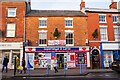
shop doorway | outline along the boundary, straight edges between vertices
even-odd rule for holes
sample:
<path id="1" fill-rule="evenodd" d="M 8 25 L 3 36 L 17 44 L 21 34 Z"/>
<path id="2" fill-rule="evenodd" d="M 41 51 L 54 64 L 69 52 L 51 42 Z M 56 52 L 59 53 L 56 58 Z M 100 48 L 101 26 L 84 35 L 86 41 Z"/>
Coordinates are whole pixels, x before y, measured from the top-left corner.
<path id="1" fill-rule="evenodd" d="M 98 49 L 94 49 L 92 52 L 92 68 L 95 69 L 99 69 L 100 67 L 100 55 Z"/>
<path id="2" fill-rule="evenodd" d="M 64 54 L 57 54 L 57 58 L 58 68 L 60 68 L 60 69 L 64 68 Z"/>

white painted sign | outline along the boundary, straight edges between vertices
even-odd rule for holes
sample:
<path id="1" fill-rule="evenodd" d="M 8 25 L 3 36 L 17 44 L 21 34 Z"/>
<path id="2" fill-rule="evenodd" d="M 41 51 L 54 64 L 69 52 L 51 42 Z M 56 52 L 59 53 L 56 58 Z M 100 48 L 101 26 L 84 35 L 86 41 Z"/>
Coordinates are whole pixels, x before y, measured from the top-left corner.
<path id="1" fill-rule="evenodd" d="M 102 43 L 102 49 L 105 50 L 118 50 L 120 46 L 120 44 L 116 43 Z"/>
<path id="2" fill-rule="evenodd" d="M 0 50 L 3 49 L 1 50 L 8 49 L 19 49 L 23 47 L 23 43 L 21 42 L 0 42 Z"/>
<path id="3" fill-rule="evenodd" d="M 66 41 L 64 40 L 48 40 L 48 45 L 66 45 Z"/>

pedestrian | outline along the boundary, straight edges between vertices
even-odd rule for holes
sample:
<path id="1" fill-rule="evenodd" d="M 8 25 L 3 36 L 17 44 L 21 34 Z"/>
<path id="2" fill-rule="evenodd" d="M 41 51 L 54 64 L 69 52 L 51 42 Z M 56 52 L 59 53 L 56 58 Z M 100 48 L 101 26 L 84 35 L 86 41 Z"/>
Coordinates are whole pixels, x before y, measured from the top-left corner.
<path id="1" fill-rule="evenodd" d="M 6 56 L 3 61 L 2 73 L 4 71 L 4 67 L 6 67 L 6 74 L 8 71 L 8 64 L 9 60 L 7 56 Z"/>
<path id="2" fill-rule="evenodd" d="M 16 60 L 16 66 L 18 74 L 20 70 L 20 60 L 18 56 Z"/>
<path id="3" fill-rule="evenodd" d="M 54 59 L 53 66 L 56 74 L 57 71 L 58 73 L 57 65 L 57 61 L 58 60 Z"/>
<path id="4" fill-rule="evenodd" d="M 26 72 L 26 68 L 25 67 L 26 63 L 24 59 L 22 59 L 22 68 L 20 74 L 21 72 L 21 75 L 23 70 L 25 75 Z"/>

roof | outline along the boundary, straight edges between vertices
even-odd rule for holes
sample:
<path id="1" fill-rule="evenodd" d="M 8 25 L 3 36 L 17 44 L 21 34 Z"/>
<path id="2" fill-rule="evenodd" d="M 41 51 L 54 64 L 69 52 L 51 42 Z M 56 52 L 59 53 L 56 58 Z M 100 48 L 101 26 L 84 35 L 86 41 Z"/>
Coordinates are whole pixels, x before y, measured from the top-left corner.
<path id="1" fill-rule="evenodd" d="M 32 10 L 27 14 L 25 15 L 28 16 L 47 16 L 45 17 L 50 16 L 55 16 L 53 17 L 58 16 L 70 16 L 68 17 L 75 16 L 88 16 L 86 15 L 82 12 L 81 11 L 67 10 Z"/>
<path id="2" fill-rule="evenodd" d="M 116 13 L 120 12 L 120 9 L 107 9 L 95 8 L 85 8 L 85 12 L 97 12 L 102 13 L 100 12 L 105 13 Z"/>

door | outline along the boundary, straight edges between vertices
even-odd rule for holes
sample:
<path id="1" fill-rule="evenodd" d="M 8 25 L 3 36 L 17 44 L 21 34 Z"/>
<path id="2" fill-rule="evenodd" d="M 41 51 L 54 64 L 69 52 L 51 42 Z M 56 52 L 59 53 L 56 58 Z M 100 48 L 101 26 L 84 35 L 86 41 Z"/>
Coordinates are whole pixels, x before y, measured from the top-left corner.
<path id="1" fill-rule="evenodd" d="M 64 68 L 64 54 L 57 54 L 57 58 L 58 68 Z"/>
<path id="2" fill-rule="evenodd" d="M 98 49 L 94 49 L 92 52 L 92 68 L 95 69 L 99 69 L 100 67 L 100 55 Z"/>

